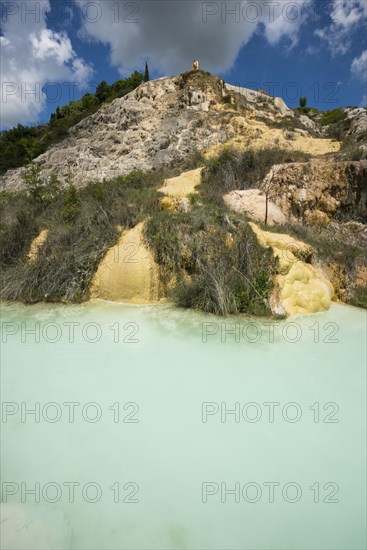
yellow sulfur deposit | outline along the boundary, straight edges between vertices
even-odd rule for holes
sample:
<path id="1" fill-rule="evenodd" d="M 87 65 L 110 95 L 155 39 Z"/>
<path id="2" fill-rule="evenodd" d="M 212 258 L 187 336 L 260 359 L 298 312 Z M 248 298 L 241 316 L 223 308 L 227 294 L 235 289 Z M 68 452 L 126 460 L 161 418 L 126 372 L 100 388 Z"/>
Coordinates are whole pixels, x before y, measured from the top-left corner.
<path id="1" fill-rule="evenodd" d="M 44 229 L 39 234 L 32 242 L 27 256 L 27 260 L 32 263 L 36 262 L 37 261 L 40 248 L 44 245 L 48 237 L 48 230 Z"/>
<path id="2" fill-rule="evenodd" d="M 167 195 L 160 200 L 160 209 L 167 212 L 176 211 L 189 211 L 190 203 L 188 196 L 191 194 L 196 194 L 199 192 L 195 189 L 201 182 L 201 176 L 203 168 L 202 167 L 197 169 L 185 172 L 179 176 L 164 180 L 162 187 L 158 191 Z"/>
<path id="3" fill-rule="evenodd" d="M 334 288 L 328 279 L 315 267 L 303 261 L 312 255 L 312 248 L 305 243 L 287 235 L 262 231 L 255 223 L 249 223 L 255 233 L 260 244 L 265 247 L 272 247 L 274 254 L 279 260 L 279 272 L 276 278 L 275 292 L 272 298 L 272 308 L 274 312 L 284 311 L 287 316 L 298 314 L 319 312 L 328 310 L 334 295 Z"/>
<path id="4" fill-rule="evenodd" d="M 241 151 L 250 149 L 255 150 L 266 148 L 279 147 L 284 149 L 301 151 L 316 156 L 338 152 L 340 149 L 341 143 L 330 139 L 308 136 L 295 132 L 290 132 L 284 129 L 271 128 L 264 122 L 260 122 L 249 115 L 246 117 L 235 117 L 231 119 L 230 124 L 233 129 L 233 136 L 227 142 L 210 147 L 203 152 L 205 158 L 210 159 L 218 155 L 226 148 L 233 148 Z"/>
<path id="5" fill-rule="evenodd" d="M 203 168 L 200 168 L 182 173 L 180 176 L 165 180 L 162 187 L 157 190 L 171 197 L 182 198 L 186 198 L 190 194 L 197 193 L 196 187 L 201 183 L 201 175 Z"/>
<path id="6" fill-rule="evenodd" d="M 152 254 L 145 245 L 143 239 L 143 222 L 132 229 L 123 232 L 117 244 L 108 250 L 106 255 L 100 264 L 91 284 L 90 293 L 90 299 L 99 299 L 136 304 L 146 304 L 158 301 L 159 297 L 159 271 Z"/>

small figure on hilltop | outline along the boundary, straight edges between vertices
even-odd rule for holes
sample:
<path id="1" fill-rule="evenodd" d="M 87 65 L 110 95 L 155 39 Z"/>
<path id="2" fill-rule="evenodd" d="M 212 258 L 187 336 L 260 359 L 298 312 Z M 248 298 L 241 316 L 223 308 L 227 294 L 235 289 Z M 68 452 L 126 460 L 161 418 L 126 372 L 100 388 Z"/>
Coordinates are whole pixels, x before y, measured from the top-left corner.
<path id="1" fill-rule="evenodd" d="M 195 70 L 199 70 L 200 68 L 200 62 L 198 60 L 194 60 L 192 65 L 192 69 Z"/>

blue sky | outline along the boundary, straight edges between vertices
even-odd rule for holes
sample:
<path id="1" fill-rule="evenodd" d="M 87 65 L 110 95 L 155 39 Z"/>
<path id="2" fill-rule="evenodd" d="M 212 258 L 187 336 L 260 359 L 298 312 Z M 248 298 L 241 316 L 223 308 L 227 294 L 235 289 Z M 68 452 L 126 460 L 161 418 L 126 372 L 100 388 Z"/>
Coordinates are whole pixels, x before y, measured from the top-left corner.
<path id="1" fill-rule="evenodd" d="M 2 128 L 47 121 L 57 105 L 63 105 L 89 91 L 94 91 L 96 84 L 103 80 L 112 83 L 137 69 L 144 70 L 145 59 L 149 62 L 151 78 L 177 74 L 190 68 L 193 58 L 199 58 L 203 68 L 221 76 L 228 82 L 257 89 L 262 88 L 274 95 L 279 95 L 292 107 L 298 105 L 300 96 L 307 96 L 309 105 L 322 109 L 331 109 L 341 106 L 366 105 L 366 69 L 367 59 L 366 28 L 367 0 L 259 0 L 206 2 L 197 0 L 140 0 L 127 2 L 116 0 L 15 0 L 1 3 L 1 55 L 2 69 L 1 106 Z"/>

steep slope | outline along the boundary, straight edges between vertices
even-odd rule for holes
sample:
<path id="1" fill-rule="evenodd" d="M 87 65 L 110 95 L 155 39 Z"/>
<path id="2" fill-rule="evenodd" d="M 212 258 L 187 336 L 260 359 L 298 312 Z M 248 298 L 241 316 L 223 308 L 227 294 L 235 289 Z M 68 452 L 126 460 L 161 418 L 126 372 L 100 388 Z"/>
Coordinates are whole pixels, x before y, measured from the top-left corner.
<path id="1" fill-rule="evenodd" d="M 286 117 L 292 117 L 293 113 L 280 98 L 272 98 L 259 92 L 233 87 L 217 77 L 202 71 L 191 71 L 176 77 L 164 78 L 145 83 L 129 94 L 103 106 L 94 114 L 88 117 L 69 130 L 67 139 L 50 148 L 35 160 L 42 168 L 42 175 L 47 178 L 53 171 L 63 181 L 71 173 L 76 187 L 83 187 L 90 181 L 109 179 L 138 170 L 150 170 L 165 166 L 172 166 L 188 158 L 191 154 L 214 148 L 218 145 L 238 141 L 243 147 L 281 144 L 287 148 L 303 148 L 312 153 L 339 151 L 339 144 L 326 139 L 311 138 L 304 129 L 290 137 L 286 129 L 269 128 L 267 124 L 278 124 Z M 23 187 L 23 168 L 7 172 L 0 180 L 0 189 L 16 190 Z"/>

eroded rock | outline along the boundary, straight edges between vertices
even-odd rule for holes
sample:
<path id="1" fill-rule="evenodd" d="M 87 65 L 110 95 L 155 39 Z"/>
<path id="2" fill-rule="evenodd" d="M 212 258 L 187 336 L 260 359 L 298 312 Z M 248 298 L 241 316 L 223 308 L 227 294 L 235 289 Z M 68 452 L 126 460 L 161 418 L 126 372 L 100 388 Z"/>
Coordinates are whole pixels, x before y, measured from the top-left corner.
<path id="1" fill-rule="evenodd" d="M 282 311 L 288 316 L 299 314 L 322 312 L 328 310 L 334 295 L 334 289 L 332 284 L 318 268 L 305 261 L 312 256 L 312 248 L 307 244 L 288 235 L 263 231 L 255 223 L 249 223 L 255 233 L 260 244 L 265 248 L 271 247 L 275 256 L 279 262 L 278 274 L 275 279 L 275 289 L 270 303 L 274 316 L 280 316 Z"/>
<path id="2" fill-rule="evenodd" d="M 300 221 L 310 225 L 327 225 L 335 216 L 339 212 L 345 212 L 352 211 L 355 216 L 365 216 L 367 211 L 367 161 L 343 162 L 313 160 L 305 163 L 291 163 L 274 166 L 260 185 L 260 189 L 270 188 L 269 197 L 281 210 L 289 222 L 296 222 Z"/>

